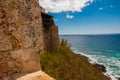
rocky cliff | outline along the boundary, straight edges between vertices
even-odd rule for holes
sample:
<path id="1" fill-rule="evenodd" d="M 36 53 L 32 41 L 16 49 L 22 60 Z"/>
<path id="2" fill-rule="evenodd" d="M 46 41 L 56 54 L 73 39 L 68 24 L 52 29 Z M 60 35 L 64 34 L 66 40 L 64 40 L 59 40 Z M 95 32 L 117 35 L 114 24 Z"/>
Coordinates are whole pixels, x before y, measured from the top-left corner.
<path id="1" fill-rule="evenodd" d="M 0 79 L 2 79 L 7 76 L 11 78 L 12 80 L 12 76 L 16 75 L 17 74 L 32 72 L 39 70 L 40 70 L 39 54 L 43 51 L 58 51 L 58 30 L 54 23 L 53 18 L 53 17 L 44 13 L 44 9 L 39 6 L 39 4 L 38 0 L 0 0 Z"/>
<path id="2" fill-rule="evenodd" d="M 58 52 L 58 45 L 59 47 L 58 43 L 59 45 L 58 33 L 58 29 L 56 25 L 54 23 L 53 16 L 51 16 L 45 13 L 41 13 L 42 19 L 43 30 L 44 34 L 43 32 L 44 36 L 44 45 L 45 43 L 44 49 L 47 51 L 54 52 Z"/>

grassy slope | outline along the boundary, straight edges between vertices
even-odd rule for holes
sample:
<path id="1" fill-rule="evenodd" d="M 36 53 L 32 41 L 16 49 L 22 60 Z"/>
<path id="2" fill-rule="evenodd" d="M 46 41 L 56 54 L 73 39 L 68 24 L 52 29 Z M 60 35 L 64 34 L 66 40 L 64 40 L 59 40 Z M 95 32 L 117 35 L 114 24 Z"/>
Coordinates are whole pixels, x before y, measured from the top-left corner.
<path id="1" fill-rule="evenodd" d="M 59 53 L 51 53 L 47 52 L 42 54 L 40 58 L 42 70 L 51 76 L 58 80 L 107 80 L 109 79 L 105 76 L 86 60 L 85 57 L 81 56 L 79 56 L 73 53 L 68 47 L 61 45 L 60 48 Z"/>

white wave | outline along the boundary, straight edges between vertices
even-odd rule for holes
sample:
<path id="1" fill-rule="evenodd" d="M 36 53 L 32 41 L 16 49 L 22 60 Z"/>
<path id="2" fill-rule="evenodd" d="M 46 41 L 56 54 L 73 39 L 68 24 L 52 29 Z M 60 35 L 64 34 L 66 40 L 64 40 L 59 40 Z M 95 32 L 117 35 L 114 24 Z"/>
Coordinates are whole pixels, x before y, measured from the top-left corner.
<path id="1" fill-rule="evenodd" d="M 78 52 L 80 51 L 74 48 L 70 48 L 77 54 L 80 54 L 89 58 L 89 62 L 93 64 L 97 63 L 100 64 L 104 65 L 106 68 L 107 72 L 106 73 L 102 73 L 105 75 L 111 78 L 111 80 L 119 80 L 116 78 L 120 77 L 120 75 L 118 75 L 116 74 L 119 73 L 120 74 L 120 61 L 113 57 L 100 56 L 94 55 L 90 55 L 80 52 Z M 115 66 L 119 68 L 119 70 L 115 71 L 111 69 L 110 65 Z"/>

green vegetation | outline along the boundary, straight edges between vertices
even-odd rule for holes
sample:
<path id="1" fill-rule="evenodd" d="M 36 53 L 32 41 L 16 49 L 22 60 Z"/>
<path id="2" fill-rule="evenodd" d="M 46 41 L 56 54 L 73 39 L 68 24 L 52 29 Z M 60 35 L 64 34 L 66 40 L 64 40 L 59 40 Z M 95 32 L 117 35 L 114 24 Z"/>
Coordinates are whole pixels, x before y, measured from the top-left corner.
<path id="1" fill-rule="evenodd" d="M 107 80 L 109 79 L 105 76 L 91 64 L 88 61 L 84 56 L 74 54 L 70 49 L 67 44 L 67 41 L 63 39 L 62 38 L 60 45 L 59 53 L 52 53 L 48 52 L 42 53 L 40 58 L 42 70 L 48 74 L 53 77 L 57 80 Z"/>

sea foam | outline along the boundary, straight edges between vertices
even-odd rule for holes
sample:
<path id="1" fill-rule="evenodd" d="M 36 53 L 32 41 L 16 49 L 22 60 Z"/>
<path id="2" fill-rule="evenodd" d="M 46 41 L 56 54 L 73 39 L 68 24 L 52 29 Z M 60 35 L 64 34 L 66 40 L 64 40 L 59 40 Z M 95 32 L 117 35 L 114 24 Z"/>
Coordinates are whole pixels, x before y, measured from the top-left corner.
<path id="1" fill-rule="evenodd" d="M 118 77 L 120 77 L 120 75 L 117 74 L 118 72 L 120 74 L 120 70 L 119 72 L 120 68 L 120 61 L 113 57 L 110 58 L 109 56 L 109 58 L 105 56 L 104 56 L 90 55 L 86 54 L 82 52 L 81 52 L 75 48 L 72 47 L 71 49 L 77 54 L 80 54 L 84 56 L 88 57 L 88 59 L 91 64 L 96 64 L 94 63 L 100 64 L 105 66 L 107 71 L 105 72 L 107 73 L 102 73 L 107 76 L 112 80 L 118 80 Z M 112 65 L 113 67 L 118 67 L 118 70 L 114 70 L 109 66 Z M 115 69 L 116 68 L 114 68 L 114 69 Z"/>

